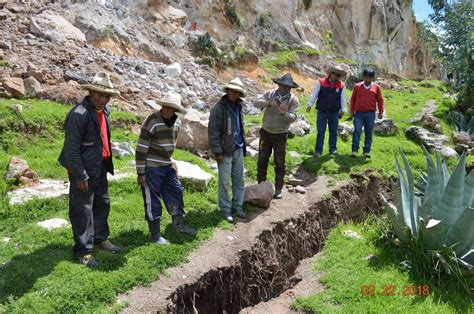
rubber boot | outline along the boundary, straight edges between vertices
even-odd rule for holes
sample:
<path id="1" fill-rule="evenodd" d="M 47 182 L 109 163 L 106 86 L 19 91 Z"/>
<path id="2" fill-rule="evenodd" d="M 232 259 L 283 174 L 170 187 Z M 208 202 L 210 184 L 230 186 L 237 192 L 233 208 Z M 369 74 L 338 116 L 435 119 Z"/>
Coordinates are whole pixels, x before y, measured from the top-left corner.
<path id="1" fill-rule="evenodd" d="M 176 216 L 172 216 L 172 223 L 174 230 L 180 233 L 187 235 L 193 236 L 196 234 L 196 230 L 185 225 L 183 220 L 183 216 L 179 215 L 174 215 Z"/>
<path id="2" fill-rule="evenodd" d="M 157 220 L 151 221 L 147 221 L 148 223 L 150 234 L 150 236 L 151 240 L 157 244 L 168 244 L 168 242 L 165 238 L 161 237 L 160 230 L 160 221 L 158 218 Z"/>

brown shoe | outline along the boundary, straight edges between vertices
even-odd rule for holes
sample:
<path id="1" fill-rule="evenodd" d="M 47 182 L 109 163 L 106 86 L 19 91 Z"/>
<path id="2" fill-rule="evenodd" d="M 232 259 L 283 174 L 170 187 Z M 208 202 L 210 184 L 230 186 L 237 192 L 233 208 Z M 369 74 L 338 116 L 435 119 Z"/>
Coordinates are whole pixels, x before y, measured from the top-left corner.
<path id="1" fill-rule="evenodd" d="M 119 252 L 121 251 L 120 247 L 117 246 L 111 243 L 110 240 L 105 240 L 100 243 L 99 248 L 106 251 L 114 254 Z"/>

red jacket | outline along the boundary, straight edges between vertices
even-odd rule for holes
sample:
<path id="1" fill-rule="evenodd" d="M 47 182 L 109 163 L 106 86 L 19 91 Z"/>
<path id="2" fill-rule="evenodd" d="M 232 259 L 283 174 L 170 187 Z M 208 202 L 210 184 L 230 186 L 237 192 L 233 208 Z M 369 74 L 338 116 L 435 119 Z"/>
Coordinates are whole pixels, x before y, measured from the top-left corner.
<path id="1" fill-rule="evenodd" d="M 380 86 L 377 83 L 373 82 L 371 88 L 367 89 L 363 86 L 363 82 L 357 83 L 353 89 L 352 95 L 350 99 L 350 111 L 352 115 L 356 112 L 375 112 L 378 105 L 379 114 L 382 114 L 384 109 L 384 102 Z"/>

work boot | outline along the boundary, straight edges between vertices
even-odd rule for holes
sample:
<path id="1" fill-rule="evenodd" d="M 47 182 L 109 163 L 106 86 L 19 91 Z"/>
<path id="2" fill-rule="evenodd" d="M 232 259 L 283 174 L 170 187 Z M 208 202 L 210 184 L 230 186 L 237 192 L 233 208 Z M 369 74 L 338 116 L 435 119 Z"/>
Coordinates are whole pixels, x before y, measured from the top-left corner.
<path id="1" fill-rule="evenodd" d="M 181 215 L 174 215 L 176 216 L 172 216 L 172 223 L 174 230 L 180 233 L 187 235 L 193 236 L 196 234 L 196 230 L 185 225 L 183 220 L 183 216 Z"/>
<path id="2" fill-rule="evenodd" d="M 99 248 L 103 250 L 114 254 L 119 252 L 122 250 L 116 245 L 112 244 L 110 240 L 106 240 L 104 241 L 103 241 L 99 244 Z"/>
<path id="3" fill-rule="evenodd" d="M 283 195 L 282 194 L 282 188 L 278 187 L 276 187 L 275 190 L 275 192 L 273 196 L 274 199 L 282 199 Z"/>
<path id="4" fill-rule="evenodd" d="M 156 219 L 158 220 L 151 221 L 147 221 L 148 223 L 150 233 L 150 237 L 153 242 L 159 245 L 169 245 L 169 243 L 165 238 L 161 237 L 160 228 L 160 219 Z"/>
<path id="5" fill-rule="evenodd" d="M 89 255 L 79 256 L 77 257 L 79 262 L 79 263 L 92 268 L 97 266 L 98 264 L 94 257 L 92 255 L 88 254 Z"/>
<path id="6" fill-rule="evenodd" d="M 236 209 L 236 214 L 238 217 L 243 219 L 244 217 L 245 219 L 247 215 L 246 214 L 244 210 L 242 209 Z"/>

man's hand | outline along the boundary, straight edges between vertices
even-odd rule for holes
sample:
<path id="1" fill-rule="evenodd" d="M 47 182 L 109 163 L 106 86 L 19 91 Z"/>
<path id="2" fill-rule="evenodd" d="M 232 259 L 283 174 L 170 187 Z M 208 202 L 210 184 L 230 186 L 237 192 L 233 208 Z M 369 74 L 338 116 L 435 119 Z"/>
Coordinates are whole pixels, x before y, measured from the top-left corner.
<path id="1" fill-rule="evenodd" d="M 176 162 L 173 161 L 171 165 L 171 166 L 175 171 L 177 176 L 178 174 L 178 168 Z"/>
<path id="2" fill-rule="evenodd" d="M 277 106 L 278 108 L 278 104 L 275 99 L 275 98 L 271 99 L 269 102 L 269 106 L 270 108 L 274 106 Z"/>
<path id="3" fill-rule="evenodd" d="M 140 186 L 144 187 L 146 182 L 146 175 L 138 175 L 137 177 L 137 181 Z"/>
<path id="4" fill-rule="evenodd" d="M 81 181 L 77 181 L 76 184 L 78 189 L 83 192 L 87 192 L 88 190 L 88 180 L 79 180 Z"/>
<path id="5" fill-rule="evenodd" d="M 280 114 L 284 115 L 287 111 L 284 105 L 280 104 L 282 105 L 278 105 L 277 108 L 280 113 Z"/>
<path id="6" fill-rule="evenodd" d="M 222 163 L 224 160 L 224 156 L 222 155 L 219 155 L 215 156 L 215 158 L 218 163 Z"/>
<path id="7" fill-rule="evenodd" d="M 378 114 L 378 119 L 382 119 L 383 117 L 383 112 L 381 113 L 380 111 Z"/>
<path id="8" fill-rule="evenodd" d="M 351 119 L 353 119 L 355 115 L 355 113 L 351 112 L 350 115 Z"/>
<path id="9" fill-rule="evenodd" d="M 309 113 L 311 110 L 311 106 L 307 106 L 306 111 L 307 112 Z"/>
<path id="10" fill-rule="evenodd" d="M 338 117 L 339 115 L 339 119 L 341 119 L 343 117 L 344 113 L 345 112 L 340 111 L 342 112 L 339 112 Z"/>

